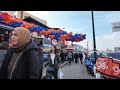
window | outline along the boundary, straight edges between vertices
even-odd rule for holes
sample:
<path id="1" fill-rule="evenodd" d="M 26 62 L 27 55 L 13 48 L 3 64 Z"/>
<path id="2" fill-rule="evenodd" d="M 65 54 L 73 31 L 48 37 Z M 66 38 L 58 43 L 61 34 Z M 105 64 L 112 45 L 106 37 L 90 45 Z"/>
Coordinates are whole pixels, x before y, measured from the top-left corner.
<path id="1" fill-rule="evenodd" d="M 51 40 L 49 40 L 45 38 L 43 38 L 43 44 L 46 44 L 51 45 Z"/>

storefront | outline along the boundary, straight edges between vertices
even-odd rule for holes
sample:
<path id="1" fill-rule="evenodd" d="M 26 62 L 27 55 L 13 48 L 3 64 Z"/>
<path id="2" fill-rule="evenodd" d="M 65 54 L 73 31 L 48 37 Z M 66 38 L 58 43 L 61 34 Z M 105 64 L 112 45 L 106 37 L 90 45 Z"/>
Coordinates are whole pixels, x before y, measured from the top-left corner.
<path id="1" fill-rule="evenodd" d="M 57 44 L 58 49 L 61 49 L 62 47 L 62 45 L 60 41 L 58 41 Z"/>
<path id="2" fill-rule="evenodd" d="M 3 61 L 8 48 L 8 43 L 9 37 L 8 33 L 9 35 L 9 31 L 11 31 L 11 29 L 15 28 L 8 25 L 4 24 L 0 22 L 0 69 Z M 5 40 L 2 39 L 3 37 L 4 39 Z M 3 42 L 4 42 L 4 43 L 3 44 Z"/>
<path id="3" fill-rule="evenodd" d="M 49 52 L 50 51 L 52 46 L 47 44 L 43 44 L 43 51 L 45 52 Z"/>
<path id="4" fill-rule="evenodd" d="M 6 47 L 6 45 L 2 45 L 3 41 L 4 42 L 8 43 L 9 39 L 9 32 L 15 27 L 10 26 L 0 22 L 0 49 L 7 49 L 8 48 L 8 44 Z"/>
<path id="5" fill-rule="evenodd" d="M 52 44 L 51 40 L 47 39 L 48 38 L 43 38 L 43 51 L 46 52 L 50 52 L 52 46 L 51 42 Z"/>

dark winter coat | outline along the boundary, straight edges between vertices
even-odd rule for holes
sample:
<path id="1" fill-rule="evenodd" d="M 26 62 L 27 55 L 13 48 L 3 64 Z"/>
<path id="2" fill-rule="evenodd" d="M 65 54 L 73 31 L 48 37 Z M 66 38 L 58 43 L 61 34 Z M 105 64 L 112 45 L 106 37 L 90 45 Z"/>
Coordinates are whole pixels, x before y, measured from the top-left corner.
<path id="1" fill-rule="evenodd" d="M 43 66 L 43 55 L 42 51 L 38 51 L 38 55 L 40 63 L 39 67 L 40 65 L 40 73 L 39 71 L 40 77 L 39 76 L 40 80 L 42 78 Z"/>
<path id="2" fill-rule="evenodd" d="M 48 60 L 46 64 L 44 65 L 47 66 L 48 64 L 48 67 L 52 67 L 50 66 L 54 67 L 54 70 L 58 70 L 59 67 L 60 69 L 60 61 L 61 63 L 59 54 L 56 54 L 54 60 L 54 65 L 52 65 L 52 60 L 50 54 L 48 56 Z"/>
<path id="3" fill-rule="evenodd" d="M 63 53 L 60 53 L 61 60 L 64 60 L 65 58 L 65 53 L 61 52 Z"/>
<path id="4" fill-rule="evenodd" d="M 82 52 L 81 54 L 80 52 L 79 57 L 82 61 L 83 56 Z"/>
<path id="5" fill-rule="evenodd" d="M 75 53 L 74 58 L 78 58 L 78 53 Z"/>
<path id="6" fill-rule="evenodd" d="M 35 42 L 30 41 L 22 52 L 23 52 L 21 56 L 20 57 L 17 62 L 14 70 L 13 71 L 11 80 L 12 79 L 39 79 L 40 64 L 37 52 L 38 47 L 37 46 Z M 7 72 L 9 63 L 11 59 L 12 55 L 14 51 L 14 49 L 12 48 L 10 48 L 7 53 L 2 65 L 0 72 L 0 79 L 8 79 L 8 75 Z"/>

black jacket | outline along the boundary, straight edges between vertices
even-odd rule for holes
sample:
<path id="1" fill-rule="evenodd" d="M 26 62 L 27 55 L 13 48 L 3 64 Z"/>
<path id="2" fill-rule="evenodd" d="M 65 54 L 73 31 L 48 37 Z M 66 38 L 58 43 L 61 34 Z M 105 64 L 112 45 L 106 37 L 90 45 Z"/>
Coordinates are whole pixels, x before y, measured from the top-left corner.
<path id="1" fill-rule="evenodd" d="M 74 58 L 78 58 L 78 53 L 75 53 Z"/>
<path id="2" fill-rule="evenodd" d="M 56 54 L 54 59 L 54 69 L 57 70 L 58 70 L 59 67 L 60 69 L 60 64 L 61 66 L 60 61 L 61 63 L 60 56 L 57 54 Z M 49 58 L 46 64 L 44 65 L 47 66 L 48 64 L 48 68 L 49 67 L 53 66 L 52 64 L 52 60 L 50 55 L 49 53 L 48 58 Z"/>
<path id="3" fill-rule="evenodd" d="M 39 74 L 40 74 L 39 78 L 41 79 L 42 78 L 43 66 L 43 55 L 42 51 L 38 51 L 38 55 L 40 63 L 39 67 L 40 65 L 40 70 Z"/>
<path id="4" fill-rule="evenodd" d="M 79 55 L 80 60 L 81 59 L 83 58 L 83 54 L 81 52 Z"/>
<path id="5" fill-rule="evenodd" d="M 65 53 L 60 53 L 61 60 L 62 59 L 66 58 L 65 57 Z"/>
<path id="6" fill-rule="evenodd" d="M 37 51 L 37 47 L 36 43 L 31 41 L 25 48 L 22 52 L 23 52 L 21 56 L 18 60 L 14 70 L 12 74 L 12 79 L 39 79 L 39 72 L 40 68 L 39 64 L 40 66 L 39 62 L 40 64 L 38 56 L 36 49 Z M 0 72 L 0 79 L 8 79 L 7 72 L 9 63 L 11 59 L 12 55 L 14 51 L 14 49 L 10 48 L 7 53 L 2 65 Z"/>

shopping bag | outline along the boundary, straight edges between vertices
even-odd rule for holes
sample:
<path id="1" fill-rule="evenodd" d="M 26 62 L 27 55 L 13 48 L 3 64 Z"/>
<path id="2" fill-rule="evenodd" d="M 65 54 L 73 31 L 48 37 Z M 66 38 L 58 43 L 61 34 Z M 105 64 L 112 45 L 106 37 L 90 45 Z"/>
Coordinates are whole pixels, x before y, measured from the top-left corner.
<path id="1" fill-rule="evenodd" d="M 100 73 L 96 73 L 96 75 L 95 73 L 96 79 L 101 79 L 101 77 Z"/>
<path id="2" fill-rule="evenodd" d="M 58 79 L 62 79 L 63 75 L 63 71 L 62 73 L 61 69 L 58 69 L 58 73 L 57 71 L 58 75 Z"/>

